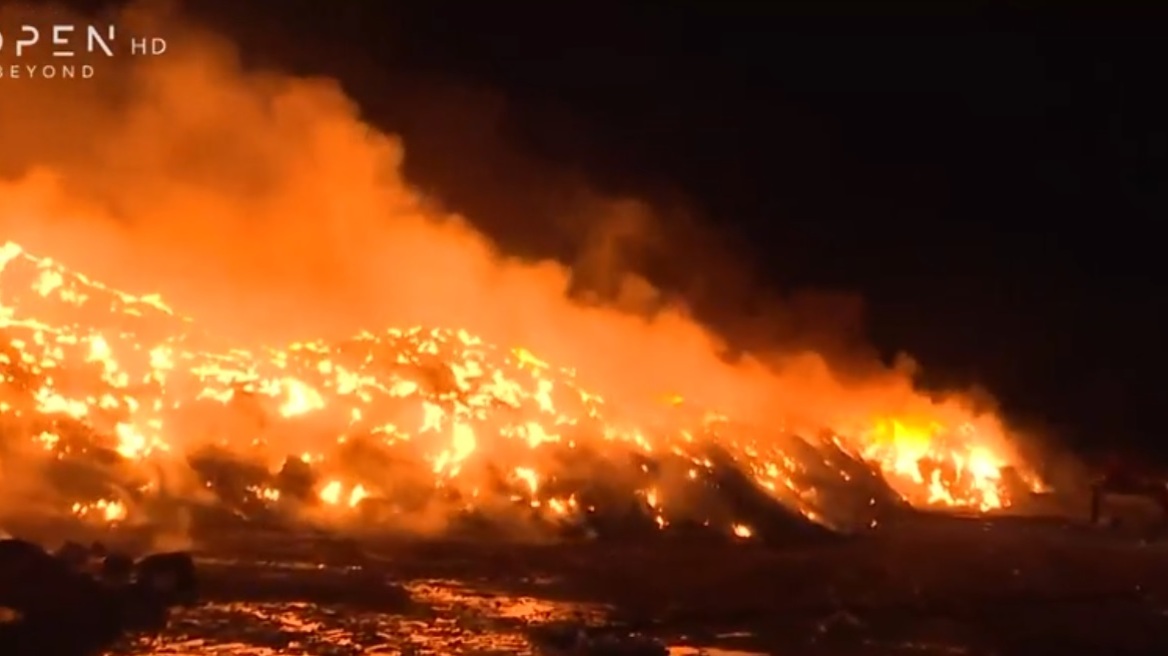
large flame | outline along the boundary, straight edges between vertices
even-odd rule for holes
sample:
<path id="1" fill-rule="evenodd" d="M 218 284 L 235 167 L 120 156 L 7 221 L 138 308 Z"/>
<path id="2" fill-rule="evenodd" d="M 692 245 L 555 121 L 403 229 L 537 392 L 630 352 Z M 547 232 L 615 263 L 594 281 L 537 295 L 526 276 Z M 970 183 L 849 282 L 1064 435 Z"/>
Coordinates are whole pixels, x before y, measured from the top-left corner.
<path id="1" fill-rule="evenodd" d="M 662 397 L 660 414 L 652 425 L 630 424 L 619 408 L 577 382 L 574 369 L 547 363 L 522 347 L 499 348 L 462 329 L 413 327 L 361 333 L 347 340 L 300 342 L 281 348 L 235 349 L 197 331 L 193 321 L 177 314 L 156 295 L 136 296 L 106 286 L 9 242 L 0 249 L 0 328 L 4 333 L 2 414 L 7 435 L 26 435 L 53 459 L 104 447 L 128 464 L 183 459 L 199 446 L 217 445 L 265 459 L 274 472 L 289 453 L 329 475 L 318 481 L 315 496 L 327 506 L 354 508 L 370 498 L 392 501 L 396 481 L 381 479 L 377 470 L 338 461 L 347 443 L 359 441 L 401 453 L 431 476 L 426 486 L 453 496 L 471 509 L 485 493 L 501 494 L 509 502 L 563 517 L 588 511 L 561 479 L 568 470 L 547 456 L 548 449 L 588 449 L 608 456 L 669 454 L 688 463 L 687 479 L 697 485 L 713 473 L 712 447 L 723 451 L 763 489 L 814 520 L 830 520 L 832 509 L 823 505 L 809 474 L 827 463 L 802 460 L 777 430 L 761 434 L 707 408 L 691 413 L 681 397 Z M 903 419 L 873 418 L 872 424 L 852 434 L 832 434 L 832 445 L 877 467 L 894 490 L 912 504 L 990 510 L 1010 504 L 1001 474 L 1008 461 L 987 447 L 971 424 L 949 427 L 934 423 L 911 426 Z M 100 498 L 71 502 L 71 511 L 115 522 L 127 518 L 125 500 Z M 672 522 L 671 503 L 651 475 L 638 493 L 663 527 Z M 258 486 L 248 490 L 258 502 L 279 503 L 280 490 Z M 246 406 L 258 410 L 259 422 L 242 426 L 234 419 Z M 736 522 L 733 534 L 747 538 L 752 529 Z M 833 471 L 845 485 L 850 475 L 839 467 Z M 146 474 L 139 492 L 148 492 L 152 481 Z M 487 473 L 502 473 L 503 489 Z"/>
<path id="2" fill-rule="evenodd" d="M 164 33 L 170 43 L 165 57 L 103 59 L 95 80 L 8 80 L 0 100 L 0 232 L 4 237 L 0 297 L 2 365 L 0 486 L 4 512 L 47 507 L 98 521 L 130 521 L 151 515 L 160 497 L 229 498 L 262 507 L 311 507 L 315 518 L 401 521 L 420 504 L 444 517 L 471 509 L 565 522 L 601 510 L 597 482 L 611 482 L 665 527 L 679 521 L 713 522 L 742 539 L 757 534 L 742 517 L 716 516 L 691 495 L 731 469 L 781 504 L 828 524 L 848 523 L 874 494 L 872 477 L 914 506 L 990 510 L 1011 504 L 1010 467 L 1029 477 L 997 416 L 975 410 L 958 394 L 939 399 L 918 393 L 905 373 L 878 365 L 849 377 L 824 354 L 776 348 L 730 359 L 718 338 L 621 262 L 621 252 L 644 232 L 641 206 L 581 194 L 588 200 L 564 212 L 589 219 L 567 231 L 580 242 L 576 267 L 511 258 L 464 218 L 439 210 L 403 178 L 401 141 L 369 126 L 333 81 L 246 71 L 230 45 L 136 6 L 115 18 L 126 33 Z M 226 454 L 251 467 L 247 489 L 234 490 L 202 465 L 209 455 Z M 611 291 L 580 302 L 564 292 L 579 287 L 581 269 Z M 5 6 L 1 18 L 32 23 L 45 18 Z M 548 231 L 546 216 L 536 216 L 511 231 Z"/>

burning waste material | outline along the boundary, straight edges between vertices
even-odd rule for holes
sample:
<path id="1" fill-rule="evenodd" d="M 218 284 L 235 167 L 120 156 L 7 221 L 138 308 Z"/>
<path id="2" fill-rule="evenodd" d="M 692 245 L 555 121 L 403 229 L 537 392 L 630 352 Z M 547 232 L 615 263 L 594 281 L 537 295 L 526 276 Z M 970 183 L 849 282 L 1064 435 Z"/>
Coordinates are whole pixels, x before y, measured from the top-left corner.
<path id="1" fill-rule="evenodd" d="M 1007 507 L 1032 478 L 988 446 L 972 425 L 952 427 L 879 417 L 863 430 L 798 436 L 780 428 L 741 425 L 713 410 L 693 408 L 682 398 L 664 398 L 651 422 L 623 418 L 620 406 L 588 390 L 572 369 L 544 361 L 525 349 L 494 346 L 461 329 L 416 327 L 361 333 L 346 340 L 301 342 L 282 348 L 242 348 L 205 333 L 157 296 L 133 296 L 9 243 L 0 248 L 0 486 L 9 502 L 0 511 L 65 515 L 103 525 L 164 523 L 177 507 L 193 509 L 197 516 L 244 522 L 323 526 L 353 532 L 495 530 L 534 537 L 693 529 L 745 540 L 766 535 L 769 526 L 851 528 L 870 525 L 882 511 L 901 506 L 987 511 Z"/>

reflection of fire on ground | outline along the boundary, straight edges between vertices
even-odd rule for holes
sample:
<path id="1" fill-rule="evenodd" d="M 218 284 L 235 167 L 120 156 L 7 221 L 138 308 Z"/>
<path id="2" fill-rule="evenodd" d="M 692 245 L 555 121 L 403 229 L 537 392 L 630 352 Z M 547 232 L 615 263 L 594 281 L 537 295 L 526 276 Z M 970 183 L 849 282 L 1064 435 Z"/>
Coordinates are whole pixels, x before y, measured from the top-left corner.
<path id="1" fill-rule="evenodd" d="M 621 504 L 644 511 L 661 528 L 677 523 L 712 524 L 743 540 L 755 534 L 746 519 L 703 502 L 703 491 L 743 486 L 823 524 L 856 522 L 870 505 L 898 499 L 915 506 L 988 511 L 1011 505 L 1009 471 L 1026 478 L 970 426 L 946 426 L 913 418 L 874 417 L 868 429 L 804 439 L 734 422 L 713 410 L 690 408 L 683 398 L 664 396 L 656 423 L 635 425 L 622 417 L 619 401 L 602 398 L 577 382 L 574 370 L 544 361 L 521 347 L 499 348 L 460 328 L 410 328 L 361 333 L 345 341 L 296 343 L 282 349 L 243 349 L 220 343 L 154 296 L 132 296 L 8 244 L 0 250 L 0 326 L 4 333 L 0 364 L 3 368 L 1 484 L 9 495 L 29 494 L 40 503 L 101 523 L 136 519 L 163 496 L 215 497 L 248 515 L 297 508 L 322 521 L 408 522 L 408 517 L 472 513 L 529 520 L 551 526 L 576 523 Z M 58 499 L 36 485 L 48 478 Z"/>

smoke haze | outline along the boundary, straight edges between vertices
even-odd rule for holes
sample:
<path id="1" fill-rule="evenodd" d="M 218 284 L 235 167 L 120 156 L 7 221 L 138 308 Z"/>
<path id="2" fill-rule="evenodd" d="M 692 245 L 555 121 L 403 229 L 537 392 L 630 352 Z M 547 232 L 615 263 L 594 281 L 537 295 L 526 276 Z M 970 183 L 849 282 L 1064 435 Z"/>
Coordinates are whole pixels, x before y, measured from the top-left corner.
<path id="1" fill-rule="evenodd" d="M 116 18 L 120 30 L 164 35 L 170 44 L 164 57 L 103 59 L 93 80 L 3 80 L 0 110 L 0 233 L 34 253 L 53 258 L 100 281 L 137 293 L 160 292 L 169 304 L 207 329 L 241 343 L 278 343 L 309 337 L 344 337 L 364 329 L 417 325 L 461 327 L 507 347 L 524 346 L 545 360 L 577 368 L 581 381 L 632 409 L 674 393 L 752 424 L 847 429 L 889 415 L 924 415 L 957 425 L 973 418 L 992 439 L 1002 434 L 993 414 L 974 416 L 961 396 L 939 403 L 912 390 L 910 361 L 889 369 L 867 356 L 855 358 L 860 312 L 856 299 L 806 295 L 788 303 L 760 302 L 751 316 L 726 321 L 753 350 L 747 356 L 695 320 L 679 294 L 658 290 L 640 268 L 651 258 L 709 273 L 689 276 L 687 288 L 712 296 L 741 294 L 733 285 L 748 280 L 715 249 L 702 253 L 690 227 L 673 239 L 652 206 L 634 199 L 604 198 L 580 185 L 564 196 L 563 221 L 546 226 L 517 215 L 509 231 L 561 231 L 577 249 L 569 262 L 523 260 L 504 251 L 467 219 L 443 210 L 440 199 L 421 194 L 402 173 L 410 145 L 362 120 L 360 109 L 333 80 L 245 69 L 231 42 L 192 25 L 171 9 L 137 4 Z M 2 9 L 3 24 L 44 21 L 48 15 Z M 56 11 L 53 22 L 87 22 Z"/>

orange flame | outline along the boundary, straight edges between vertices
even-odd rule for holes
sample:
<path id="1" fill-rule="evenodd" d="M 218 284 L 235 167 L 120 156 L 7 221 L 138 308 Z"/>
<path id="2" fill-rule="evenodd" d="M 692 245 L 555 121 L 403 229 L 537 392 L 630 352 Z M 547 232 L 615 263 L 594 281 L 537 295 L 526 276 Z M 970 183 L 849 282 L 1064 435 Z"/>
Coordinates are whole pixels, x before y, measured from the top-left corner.
<path id="1" fill-rule="evenodd" d="M 814 464 L 784 447 L 784 441 L 735 424 L 716 412 L 691 413 L 675 394 L 664 397 L 665 424 L 649 427 L 632 424 L 597 394 L 586 389 L 569 368 L 556 368 L 523 348 L 500 349 L 461 329 L 392 329 L 378 333 L 365 332 L 341 343 L 299 342 L 282 349 L 247 350 L 218 344 L 155 296 L 136 296 L 107 287 L 46 258 L 35 257 L 10 241 L 0 249 L 0 328 L 5 338 L 1 361 L 4 390 L 0 413 L 8 432 L 23 431 L 45 452 L 61 457 L 82 446 L 62 429 L 64 419 L 112 442 L 110 448 L 128 464 L 174 460 L 207 443 L 236 448 L 245 443 L 275 466 L 280 455 L 307 450 L 301 460 L 337 474 L 321 482 L 316 495 L 325 506 L 339 512 L 393 494 L 386 481 L 345 479 L 343 467 L 333 466 L 339 448 L 351 441 L 371 438 L 384 447 L 406 450 L 428 464 L 434 488 L 456 490 L 472 507 L 485 487 L 484 466 L 508 470 L 510 501 L 563 518 L 582 511 L 574 497 L 555 494 L 556 471 L 547 469 L 544 447 L 591 448 L 607 453 L 671 454 L 689 462 L 685 480 L 697 484 L 715 470 L 708 448 L 722 448 L 761 488 L 811 518 L 828 522 L 833 509 L 824 507 L 807 475 Z M 1010 505 L 1001 470 L 1010 463 L 968 424 L 951 429 L 936 423 L 876 417 L 867 429 L 834 435 L 828 443 L 871 464 L 902 497 L 914 505 L 991 510 Z M 215 427 L 204 420 L 246 403 L 257 402 L 270 427 Z M 72 503 L 72 513 L 105 521 L 123 521 L 131 512 L 123 502 L 105 499 Z M 656 484 L 639 493 L 661 528 L 670 524 L 674 507 Z M 256 500 L 279 503 L 279 490 L 252 488 Z M 741 539 L 753 536 L 753 528 L 732 522 L 730 532 Z M 838 466 L 834 472 L 846 483 L 850 475 Z M 291 436 L 307 431 L 303 445 Z"/>

